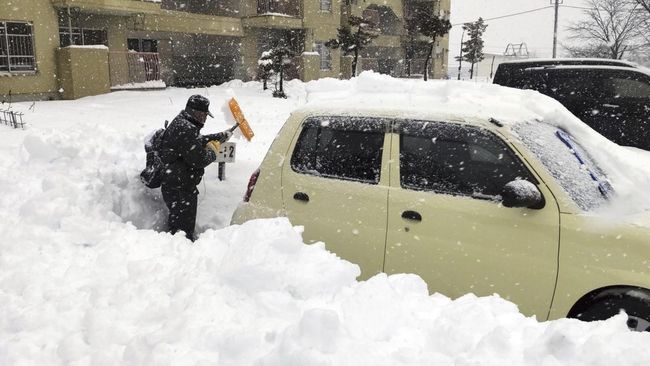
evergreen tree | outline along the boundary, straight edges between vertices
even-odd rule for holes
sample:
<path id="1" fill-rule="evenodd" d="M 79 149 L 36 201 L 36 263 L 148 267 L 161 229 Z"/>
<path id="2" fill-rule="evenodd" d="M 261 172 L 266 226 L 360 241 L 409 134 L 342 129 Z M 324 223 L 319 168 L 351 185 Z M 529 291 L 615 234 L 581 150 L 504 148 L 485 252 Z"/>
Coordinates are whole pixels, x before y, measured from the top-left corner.
<path id="1" fill-rule="evenodd" d="M 437 39 L 448 34 L 451 28 L 451 24 L 448 19 L 441 17 L 435 13 L 433 8 L 419 8 L 414 11 L 413 15 L 407 18 L 405 26 L 410 41 L 410 47 L 414 47 L 414 40 L 417 35 L 422 35 L 428 38 L 428 45 L 427 56 L 425 61 L 423 73 L 425 82 L 428 78 L 428 70 L 430 61 L 432 57 Z"/>
<path id="2" fill-rule="evenodd" d="M 291 59 L 295 57 L 296 53 L 284 45 L 279 45 L 264 53 L 258 62 L 258 63 L 271 65 L 264 67 L 269 67 L 272 72 L 279 76 L 279 88 L 277 84 L 273 94 L 274 97 L 283 98 L 287 97 L 283 89 L 284 72 L 291 64 Z"/>
<path id="3" fill-rule="evenodd" d="M 370 21 L 357 16 L 349 16 L 347 24 L 337 29 L 338 33 L 337 38 L 329 40 L 324 46 L 333 49 L 341 48 L 344 55 L 353 55 L 352 70 L 352 75 L 356 77 L 356 72 L 359 52 L 372 42 L 373 39 L 379 36 L 380 32 L 374 23 Z"/>
<path id="4" fill-rule="evenodd" d="M 273 74 L 273 63 L 271 59 L 264 59 L 264 57 L 270 52 L 266 51 L 262 53 L 262 57 L 258 61 L 258 65 L 257 78 L 263 82 L 263 90 L 267 90 L 268 88 L 267 84 L 269 80 Z"/>
<path id="5" fill-rule="evenodd" d="M 481 17 L 475 22 L 463 24 L 463 30 L 468 34 L 468 41 L 463 42 L 461 50 L 463 55 L 462 58 L 456 56 L 456 60 L 461 61 L 466 61 L 471 63 L 470 75 L 470 79 L 472 79 L 474 74 L 474 68 L 475 64 L 485 59 L 483 51 L 484 45 L 483 34 L 488 26 Z"/>

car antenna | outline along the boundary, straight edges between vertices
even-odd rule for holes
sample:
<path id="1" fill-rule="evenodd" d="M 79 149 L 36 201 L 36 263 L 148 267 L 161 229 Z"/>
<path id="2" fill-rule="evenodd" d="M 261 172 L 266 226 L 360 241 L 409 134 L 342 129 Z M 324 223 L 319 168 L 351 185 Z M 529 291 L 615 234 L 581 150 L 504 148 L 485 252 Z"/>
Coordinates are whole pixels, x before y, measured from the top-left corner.
<path id="1" fill-rule="evenodd" d="M 490 117 L 488 121 L 493 124 L 499 127 L 503 127 L 504 126 L 503 123 L 498 120 L 494 118 Z"/>

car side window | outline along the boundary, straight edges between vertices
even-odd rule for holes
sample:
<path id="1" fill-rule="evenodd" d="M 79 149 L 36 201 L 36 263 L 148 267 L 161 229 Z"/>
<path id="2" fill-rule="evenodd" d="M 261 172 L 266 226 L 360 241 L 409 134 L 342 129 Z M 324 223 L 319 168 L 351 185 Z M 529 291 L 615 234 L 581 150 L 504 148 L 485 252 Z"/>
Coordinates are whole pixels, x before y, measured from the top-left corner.
<path id="1" fill-rule="evenodd" d="M 613 98 L 623 98 L 646 99 L 650 99 L 650 85 L 647 81 L 636 79 L 631 76 L 627 77 L 614 77 L 604 80 L 604 87 L 609 90 Z"/>
<path id="2" fill-rule="evenodd" d="M 386 122 L 380 119 L 345 117 L 312 117 L 305 121 L 291 158 L 291 166 L 293 170 L 299 173 L 373 184 L 379 183 Z"/>
<path id="3" fill-rule="evenodd" d="M 601 72 L 597 70 L 569 69 L 560 69 L 556 70 L 552 69 L 548 71 L 549 79 L 549 91 L 548 95 L 561 101 L 580 99 L 585 99 L 602 98 L 602 89 L 601 80 L 603 76 Z"/>
<path id="4" fill-rule="evenodd" d="M 469 196 L 477 198 L 497 199 L 506 184 L 517 179 L 525 179 L 537 184 L 537 182 L 524 165 L 500 138 L 489 131 L 473 127 L 444 123 L 404 123 L 400 128 L 400 176 L 401 186 L 406 189 L 432 191 L 445 194 Z"/>

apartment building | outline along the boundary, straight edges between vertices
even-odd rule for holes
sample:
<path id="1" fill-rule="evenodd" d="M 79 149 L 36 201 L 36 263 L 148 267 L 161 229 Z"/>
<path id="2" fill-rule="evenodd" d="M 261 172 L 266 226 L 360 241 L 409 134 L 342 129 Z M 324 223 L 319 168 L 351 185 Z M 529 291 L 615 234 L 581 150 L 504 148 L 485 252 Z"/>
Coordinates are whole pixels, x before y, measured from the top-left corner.
<path id="1" fill-rule="evenodd" d="M 297 53 L 286 76 L 307 81 L 324 77 L 351 77 L 349 57 L 342 57 L 340 51 L 326 48 L 325 43 L 336 36 L 337 30 L 350 14 L 371 18 L 381 28 L 381 35 L 362 53 L 358 71 L 369 69 L 399 77 L 422 75 L 423 55 L 409 50 L 404 31 L 404 16 L 419 6 L 432 7 L 442 14 L 449 14 L 450 0 L 7 0 L 0 3 L 0 101 L 40 99 L 71 99 L 108 92 L 116 89 L 165 85 L 185 86 L 217 84 L 235 78 L 246 80 L 255 79 L 258 67 L 257 62 L 262 53 L 279 43 L 290 47 Z M 435 79 L 446 76 L 448 39 L 444 38 L 438 42 L 429 75 Z"/>

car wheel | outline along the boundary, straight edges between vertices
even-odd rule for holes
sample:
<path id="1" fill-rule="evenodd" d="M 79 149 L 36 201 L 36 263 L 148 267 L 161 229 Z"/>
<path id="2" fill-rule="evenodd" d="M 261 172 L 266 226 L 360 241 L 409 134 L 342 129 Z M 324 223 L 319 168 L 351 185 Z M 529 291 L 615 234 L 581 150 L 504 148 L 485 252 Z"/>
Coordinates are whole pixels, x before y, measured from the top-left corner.
<path id="1" fill-rule="evenodd" d="M 648 299 L 638 298 L 625 294 L 621 294 L 623 295 L 604 298 L 593 303 L 580 313 L 576 314 L 575 318 L 585 321 L 605 320 L 620 313 L 621 310 L 624 310 L 628 316 L 627 326 L 632 330 L 642 332 L 650 330 L 650 307 L 648 304 Z"/>

